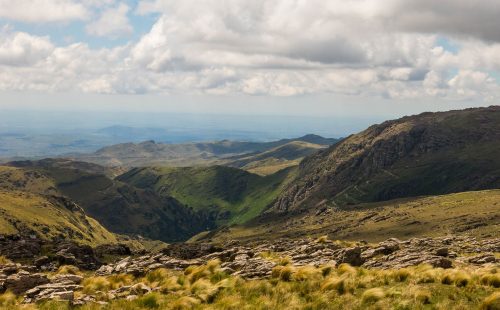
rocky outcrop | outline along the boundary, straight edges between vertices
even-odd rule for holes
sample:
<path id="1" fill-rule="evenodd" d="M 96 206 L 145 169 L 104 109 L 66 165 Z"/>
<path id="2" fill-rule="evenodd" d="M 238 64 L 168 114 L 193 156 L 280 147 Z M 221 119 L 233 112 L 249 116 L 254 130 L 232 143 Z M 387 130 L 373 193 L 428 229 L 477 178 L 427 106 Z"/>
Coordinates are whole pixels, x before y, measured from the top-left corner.
<path id="1" fill-rule="evenodd" d="M 298 176 L 278 197 L 268 212 L 283 213 L 311 207 L 324 200 L 334 201 L 336 206 L 427 195 L 443 194 L 463 191 L 498 188 L 500 184 L 497 159 L 500 155 L 498 144 L 500 137 L 500 106 L 434 113 L 424 113 L 384 122 L 370 127 L 359 133 L 350 136 L 326 150 L 307 157 L 300 163 Z M 400 173 L 402 166 L 405 173 Z M 463 173 L 465 166 L 467 173 Z"/>
<path id="2" fill-rule="evenodd" d="M 265 253 L 274 253 L 275 256 L 288 258 L 293 266 L 313 265 L 312 266 L 347 264 L 369 268 L 396 269 L 423 264 L 429 264 L 435 267 L 446 268 L 451 268 L 455 261 L 460 263 L 483 264 L 499 262 L 490 251 L 496 252 L 500 250 L 500 239 L 478 240 L 468 237 L 446 237 L 444 238 L 415 238 L 404 241 L 392 238 L 377 244 L 370 245 L 360 242 L 353 246 L 343 246 L 337 243 L 328 241 L 320 243 L 311 239 L 291 240 L 279 240 L 275 242 L 262 242 L 250 247 L 233 244 L 225 245 L 225 249 L 201 256 L 201 252 L 188 250 L 203 246 L 190 244 L 179 244 L 175 246 L 176 251 L 166 251 L 162 253 L 145 255 L 138 258 L 128 257 L 114 264 L 104 265 L 96 273 L 100 275 L 107 275 L 115 273 L 128 273 L 136 275 L 140 275 L 157 268 L 164 268 L 181 270 L 189 266 L 202 264 L 212 259 L 217 259 L 221 261 L 221 266 L 224 271 L 247 278 L 261 278 L 268 277 L 276 263 L 269 259 L 265 258 Z M 471 253 L 481 253 L 475 256 L 470 256 Z M 189 257 L 186 253 L 193 253 L 193 257 Z M 182 257 L 173 257 L 165 253 Z M 180 250 L 185 245 L 186 250 Z"/>
<path id="3" fill-rule="evenodd" d="M 205 244 L 176 244 L 158 253 L 150 253 L 138 257 L 128 256 L 114 263 L 101 266 L 94 274 L 101 276 L 116 274 L 131 274 L 138 277 L 158 268 L 165 268 L 173 270 L 181 270 L 194 265 L 202 265 L 213 259 L 219 260 L 222 272 L 248 279 L 270 278 L 275 266 L 288 264 L 293 267 L 304 266 L 337 266 L 343 263 L 366 268 L 397 269 L 424 264 L 429 264 L 435 267 L 446 268 L 467 265 L 489 265 L 498 266 L 499 261 L 495 256 L 500 250 L 500 238 L 480 240 L 464 236 L 453 236 L 440 238 L 415 238 L 403 241 L 394 238 L 375 244 L 368 244 L 364 242 L 334 242 L 326 240 L 301 239 L 295 240 L 285 239 L 273 241 L 263 241 L 248 245 L 243 245 L 233 242 L 220 246 Z M 0 266 L 0 288 L 25 297 L 24 302 L 31 303 L 54 299 L 68 301 L 75 305 L 82 305 L 88 303 L 106 303 L 99 300 L 98 296 L 78 294 L 76 299 L 74 293 L 81 290 L 82 276 L 73 274 L 60 274 L 49 277 L 39 272 L 40 267 L 9 263 Z M 118 298 L 132 300 L 156 290 L 142 283 L 131 285 L 124 285 L 106 293 L 106 299 L 111 300 Z M 67 253 L 74 253 L 79 257 L 83 257 L 79 251 L 71 252 L 71 247 L 65 247 Z M 46 262 L 46 258 L 41 257 L 35 262 Z M 83 252 L 89 254 L 88 249 L 84 248 Z"/>
<path id="4" fill-rule="evenodd" d="M 47 276 L 42 274 L 36 273 L 33 274 L 27 271 L 21 270 L 14 274 L 9 275 L 4 281 L 2 286 L 7 290 L 9 290 L 15 294 L 20 294 L 39 285 L 45 284 L 49 282 Z"/>

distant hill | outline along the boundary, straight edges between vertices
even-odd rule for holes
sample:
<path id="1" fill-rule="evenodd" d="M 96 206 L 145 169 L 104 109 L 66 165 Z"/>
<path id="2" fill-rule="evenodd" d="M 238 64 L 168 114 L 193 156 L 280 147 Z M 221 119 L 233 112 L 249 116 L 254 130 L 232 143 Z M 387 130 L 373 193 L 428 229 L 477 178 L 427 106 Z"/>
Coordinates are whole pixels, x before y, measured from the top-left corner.
<path id="1" fill-rule="evenodd" d="M 36 193 L 49 193 L 67 197 L 83 208 L 87 214 L 99 221 L 103 226 L 115 233 L 141 235 L 154 239 L 166 241 L 177 241 L 184 240 L 198 231 L 211 229 L 213 220 L 202 214 L 194 212 L 175 199 L 166 195 L 160 196 L 151 190 L 138 188 L 111 178 L 105 175 L 106 168 L 93 164 L 55 159 L 50 159 L 39 161 L 20 161 L 9 164 L 15 166 L 26 175 L 34 175 L 38 178 L 36 182 L 29 180 L 15 181 L 30 191 Z"/>
<path id="2" fill-rule="evenodd" d="M 425 195 L 434 195 L 475 190 L 500 188 L 500 106 L 435 113 L 424 113 L 374 125 L 363 131 L 347 138 L 327 149 L 311 155 L 301 162 L 297 178 L 277 200 L 270 211 L 275 212 L 285 212 L 315 205 L 319 203 L 331 206 L 341 206 L 406 197 Z"/>
<path id="3" fill-rule="evenodd" d="M 317 149 L 324 148 L 338 142 L 338 139 L 331 139 L 325 138 L 315 135 L 307 135 L 302 137 L 294 139 L 283 139 L 278 141 L 268 142 L 244 142 L 224 140 L 214 142 L 192 143 L 177 144 L 157 143 L 151 140 L 138 143 L 127 143 L 114 145 L 102 148 L 92 154 L 76 155 L 73 157 L 80 161 L 86 161 L 110 167 L 117 166 L 133 167 L 156 166 L 171 166 L 175 167 L 219 165 L 231 165 L 232 161 L 237 160 L 238 156 L 249 155 L 256 155 L 291 143 L 300 142 L 304 143 L 303 147 L 309 150 L 295 155 L 294 157 L 290 155 L 274 159 L 278 161 L 295 161 L 294 164 L 306 154 L 310 154 Z M 232 166 L 238 166 L 237 163 Z"/>
<path id="4" fill-rule="evenodd" d="M 162 197 L 172 197 L 196 211 L 207 213 L 216 218 L 217 225 L 243 223 L 259 215 L 277 196 L 283 189 L 287 182 L 293 178 L 295 169 L 289 168 L 268 176 L 261 176 L 236 168 L 220 166 L 212 166 L 208 167 L 181 167 L 177 168 L 167 167 L 157 167 L 135 168 L 117 178 L 118 181 L 146 190 L 152 190 Z"/>
<path id="5" fill-rule="evenodd" d="M 64 239 L 94 245 L 117 242 L 115 236 L 93 219 L 87 216 L 82 208 L 68 199 L 57 194 L 54 184 L 50 179 L 35 171 L 28 171 L 18 168 L 0 166 L 0 234 L 21 234 L 25 235 L 36 234 L 42 239 L 51 240 Z"/>
<path id="6" fill-rule="evenodd" d="M 236 167 L 261 175 L 268 175 L 288 167 L 297 166 L 304 157 L 327 147 L 326 145 L 318 144 L 302 141 L 292 141 L 265 151 L 256 153 L 242 155 L 229 158 L 225 164 L 226 166 Z"/>

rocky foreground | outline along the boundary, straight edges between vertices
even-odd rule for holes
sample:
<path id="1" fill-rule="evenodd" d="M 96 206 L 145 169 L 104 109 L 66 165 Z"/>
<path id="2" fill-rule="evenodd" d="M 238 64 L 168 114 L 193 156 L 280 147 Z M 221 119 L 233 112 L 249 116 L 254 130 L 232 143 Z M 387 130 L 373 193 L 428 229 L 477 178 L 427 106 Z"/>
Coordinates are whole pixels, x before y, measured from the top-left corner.
<path id="1" fill-rule="evenodd" d="M 328 266 L 334 268 L 342 264 L 362 267 L 366 269 L 395 270 L 424 264 L 443 269 L 472 266 L 499 267 L 500 239 L 477 239 L 465 236 L 455 236 L 438 238 L 415 238 L 404 241 L 392 238 L 374 245 L 363 242 L 352 243 L 331 241 L 326 238 L 312 239 L 263 241 L 246 246 L 235 242 L 220 246 L 208 244 L 173 244 L 159 252 L 140 255 L 128 255 L 131 251 L 124 246 L 111 246 L 107 248 L 94 249 L 66 243 L 62 243 L 55 247 L 56 253 L 50 256 L 43 256 L 36 246 L 37 242 L 23 239 L 12 240 L 0 239 L 1 254 L 13 259 L 21 257 L 26 258 L 26 249 L 36 248 L 33 252 L 35 258 L 29 264 L 13 263 L 0 264 L 0 289 L 23 297 L 23 303 L 35 303 L 50 300 L 64 300 L 76 305 L 82 305 L 88 303 L 105 303 L 95 294 L 82 293 L 82 282 L 86 276 L 76 272 L 61 274 L 53 273 L 62 266 L 73 265 L 77 266 L 76 270 L 92 270 L 93 276 L 130 275 L 137 279 L 156 269 L 181 270 L 216 260 L 224 274 L 240 277 L 244 279 L 266 279 L 272 277 L 277 267 L 284 265 L 292 267 L 311 266 L 317 267 Z M 108 299 L 126 299 L 131 300 L 156 290 L 142 282 L 118 287 L 108 292 Z M 99 258 L 104 252 L 115 255 L 115 263 L 103 264 Z"/>

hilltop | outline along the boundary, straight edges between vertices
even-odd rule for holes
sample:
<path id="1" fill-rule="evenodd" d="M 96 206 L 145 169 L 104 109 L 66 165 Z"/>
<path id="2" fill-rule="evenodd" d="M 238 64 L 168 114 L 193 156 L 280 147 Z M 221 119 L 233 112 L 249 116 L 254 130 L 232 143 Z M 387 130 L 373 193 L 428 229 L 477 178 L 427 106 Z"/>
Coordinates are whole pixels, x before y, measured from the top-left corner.
<path id="1" fill-rule="evenodd" d="M 192 166 L 225 165 L 239 167 L 239 158 L 253 156 L 269 151 L 267 159 L 277 161 L 282 164 L 286 163 L 282 168 L 297 164 L 299 160 L 319 149 L 327 147 L 339 141 L 338 139 L 330 139 L 315 135 L 307 135 L 302 137 L 293 139 L 285 139 L 269 142 L 247 142 L 224 140 L 212 142 L 189 143 L 179 144 L 158 143 L 152 140 L 136 143 L 126 143 L 108 146 L 100 149 L 94 153 L 75 155 L 74 160 L 90 162 L 109 167 L 121 166 L 130 167 L 159 166 L 168 166 L 179 167 Z M 272 150 L 288 144 L 291 154 L 285 154 L 286 148 L 275 154 L 277 158 L 273 156 Z M 276 163 L 271 164 L 276 168 Z"/>
<path id="2" fill-rule="evenodd" d="M 500 188 L 500 148 L 498 144 L 500 140 L 500 106 L 435 113 L 424 113 L 374 125 L 359 133 L 348 137 L 327 149 L 309 156 L 300 163 L 298 176 L 280 196 L 272 207 L 271 212 L 285 212 L 300 208 L 306 208 L 320 203 L 330 206 L 341 206 L 423 195 L 434 195 L 473 190 Z"/>

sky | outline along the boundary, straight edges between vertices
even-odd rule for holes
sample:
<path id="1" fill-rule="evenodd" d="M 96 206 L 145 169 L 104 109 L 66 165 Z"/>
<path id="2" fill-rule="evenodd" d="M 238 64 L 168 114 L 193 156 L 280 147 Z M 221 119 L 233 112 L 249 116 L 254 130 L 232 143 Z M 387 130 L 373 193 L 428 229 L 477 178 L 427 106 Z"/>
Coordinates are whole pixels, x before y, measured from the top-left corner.
<path id="1" fill-rule="evenodd" d="M 499 104 L 500 87 L 500 0 L 479 1 L 461 0 L 272 0 L 146 0 L 142 1 L 90 0 L 0 0 L 0 110 L 51 111 L 135 111 L 254 115 L 280 115 L 359 118 L 390 118 L 422 112 Z"/>

